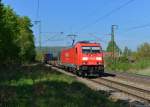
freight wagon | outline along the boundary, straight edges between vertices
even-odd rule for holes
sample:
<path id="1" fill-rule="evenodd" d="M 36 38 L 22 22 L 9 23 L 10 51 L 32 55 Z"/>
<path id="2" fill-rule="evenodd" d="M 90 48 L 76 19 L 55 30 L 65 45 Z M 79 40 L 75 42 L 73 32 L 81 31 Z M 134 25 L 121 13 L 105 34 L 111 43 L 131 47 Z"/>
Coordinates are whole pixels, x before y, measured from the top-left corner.
<path id="1" fill-rule="evenodd" d="M 44 54 L 44 58 L 43 62 L 47 64 L 47 62 L 48 64 L 51 59 L 52 61 L 53 55 L 54 54 L 49 53 L 45 53 L 47 54 Z"/>

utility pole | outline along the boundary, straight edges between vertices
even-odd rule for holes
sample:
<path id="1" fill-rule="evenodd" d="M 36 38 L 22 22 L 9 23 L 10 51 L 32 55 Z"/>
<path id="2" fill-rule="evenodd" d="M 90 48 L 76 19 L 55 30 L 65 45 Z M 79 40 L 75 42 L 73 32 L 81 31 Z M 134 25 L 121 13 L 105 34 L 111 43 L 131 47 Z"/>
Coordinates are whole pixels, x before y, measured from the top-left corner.
<path id="1" fill-rule="evenodd" d="M 114 40 L 115 36 L 115 29 L 119 26 L 115 25 L 112 25 L 111 30 L 111 36 L 112 48 L 112 55 L 113 59 L 113 63 L 116 67 L 115 54 L 115 38 Z M 114 67 L 114 69 L 115 69 L 115 68 Z"/>
<path id="2" fill-rule="evenodd" d="M 42 46 L 41 40 L 42 39 L 41 36 L 42 31 L 41 33 L 42 28 L 41 21 L 38 20 L 33 22 L 35 22 L 35 24 L 39 24 L 39 45 L 40 51 Z"/>
<path id="3" fill-rule="evenodd" d="M 74 45 L 75 41 L 75 39 L 77 35 L 73 34 L 68 34 L 70 35 L 66 35 L 71 38 L 73 42 L 72 43 L 72 47 Z"/>

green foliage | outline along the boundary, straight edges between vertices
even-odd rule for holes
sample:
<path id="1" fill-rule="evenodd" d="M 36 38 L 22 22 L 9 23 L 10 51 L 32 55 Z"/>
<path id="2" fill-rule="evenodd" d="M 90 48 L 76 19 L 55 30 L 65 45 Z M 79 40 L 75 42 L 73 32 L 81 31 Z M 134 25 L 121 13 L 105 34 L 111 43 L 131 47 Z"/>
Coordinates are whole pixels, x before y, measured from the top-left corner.
<path id="1" fill-rule="evenodd" d="M 112 57 L 108 57 L 105 59 L 106 69 L 110 71 L 118 71 L 122 72 L 123 71 L 127 71 L 130 67 L 130 65 L 128 59 L 126 57 L 122 56 L 123 57 L 115 58 L 115 60 L 113 63 Z"/>
<path id="2" fill-rule="evenodd" d="M 143 69 L 150 67 L 150 59 L 143 59 L 139 60 L 132 64 L 132 69 L 140 70 Z"/>
<path id="3" fill-rule="evenodd" d="M 21 36 L 20 34 L 19 40 L 21 48 L 20 56 L 22 61 L 24 62 L 25 60 L 25 62 L 28 61 L 33 61 L 35 58 L 35 53 L 34 38 L 33 33 L 31 29 L 32 26 L 29 18 L 27 17 L 21 17 L 20 19 L 19 17 L 20 32 Z"/>
<path id="4" fill-rule="evenodd" d="M 115 41 L 110 41 L 108 44 L 106 51 L 109 52 L 113 52 L 113 44 L 114 46 L 114 52 L 120 54 L 121 52 L 121 51 L 117 45 Z"/>
<path id="5" fill-rule="evenodd" d="M 129 57 L 132 53 L 132 51 L 127 47 L 125 47 L 123 53 L 124 58 L 125 57 Z"/>
<path id="6" fill-rule="evenodd" d="M 136 73 L 143 69 L 148 69 L 150 66 L 150 44 L 148 43 L 144 43 L 142 44 L 141 44 L 138 48 L 136 52 L 132 52 L 131 50 L 126 47 L 125 47 L 122 55 L 118 57 L 115 58 L 115 62 L 113 62 L 112 57 L 110 57 L 106 58 L 105 62 L 106 66 L 106 70 L 107 69 L 110 71 L 119 71 L 132 72 Z M 142 74 L 141 72 L 140 74 Z"/>
<path id="7" fill-rule="evenodd" d="M 45 58 L 42 57 L 44 57 L 42 52 L 38 51 L 36 54 L 36 56 L 35 60 L 37 61 L 41 61 Z"/>
<path id="8" fill-rule="evenodd" d="M 143 59 L 141 58 L 145 59 L 150 58 L 150 44 L 148 43 L 144 43 L 138 47 L 137 54 L 138 59 Z"/>
<path id="9" fill-rule="evenodd" d="M 19 51 L 19 48 L 18 43 L 17 36 L 19 33 L 18 34 L 17 18 L 16 14 L 12 11 L 13 10 L 9 8 L 11 7 L 3 7 L 2 9 L 2 13 L 3 15 L 1 21 L 2 19 L 2 25 L 4 26 L 1 26 L 0 35 L 0 51 L 1 49 L 0 54 L 0 58 L 2 62 L 7 63 L 14 61 L 16 61 L 18 58 L 20 49 Z"/>
<path id="10" fill-rule="evenodd" d="M 34 40 L 33 33 L 31 29 L 32 26 L 31 25 L 30 19 L 26 17 L 21 17 L 16 14 L 9 6 L 3 6 L 1 2 L 0 3 L 0 61 L 0 65 L 3 64 L 7 65 L 10 64 L 19 63 L 29 61 L 33 61 L 35 56 L 35 51 Z"/>
<path id="11" fill-rule="evenodd" d="M 36 65 L 24 66 L 21 68 L 14 68 L 14 70 L 8 70 L 4 69 L 0 71 L 2 71 L 2 75 L 0 75 L 1 80 L 0 81 L 0 96 L 1 100 L 0 105 L 3 106 L 7 105 L 7 107 L 17 107 L 15 106 L 24 107 L 99 107 L 97 106 L 104 107 L 121 107 L 121 103 L 115 103 L 111 101 L 107 98 L 110 94 L 106 92 L 100 91 L 96 91 L 92 90 L 83 84 L 78 82 L 72 77 L 68 76 L 52 70 L 51 69 L 40 64 Z"/>

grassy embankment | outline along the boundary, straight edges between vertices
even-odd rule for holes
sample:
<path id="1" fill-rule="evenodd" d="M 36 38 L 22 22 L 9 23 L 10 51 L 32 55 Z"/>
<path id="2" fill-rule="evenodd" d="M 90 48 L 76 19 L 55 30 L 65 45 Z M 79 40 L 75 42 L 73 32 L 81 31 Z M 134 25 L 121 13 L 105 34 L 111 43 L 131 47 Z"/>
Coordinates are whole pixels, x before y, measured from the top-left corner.
<path id="1" fill-rule="evenodd" d="M 50 68 L 45 67 L 42 65 L 35 65 L 33 66 L 27 66 L 19 68 L 10 68 L 9 70 L 4 69 L 0 69 L 1 74 L 0 77 L 0 106 L 15 107 L 45 107 L 121 107 L 119 106 L 120 104 L 119 103 L 115 103 L 111 101 L 107 98 L 109 94 L 105 92 L 95 91 L 92 90 L 83 84 L 82 84 L 78 82 L 72 77 L 70 77 L 52 70 L 50 70 Z"/>
<path id="2" fill-rule="evenodd" d="M 123 72 L 132 73 L 137 74 L 150 76 L 150 59 L 140 59 L 142 60 L 138 60 L 134 62 L 124 61 L 126 60 L 120 61 L 121 60 L 116 60 L 116 63 L 114 64 L 110 64 L 110 63 L 106 66 L 106 70 L 112 72 L 110 71 Z M 106 64 L 108 62 L 107 60 Z"/>

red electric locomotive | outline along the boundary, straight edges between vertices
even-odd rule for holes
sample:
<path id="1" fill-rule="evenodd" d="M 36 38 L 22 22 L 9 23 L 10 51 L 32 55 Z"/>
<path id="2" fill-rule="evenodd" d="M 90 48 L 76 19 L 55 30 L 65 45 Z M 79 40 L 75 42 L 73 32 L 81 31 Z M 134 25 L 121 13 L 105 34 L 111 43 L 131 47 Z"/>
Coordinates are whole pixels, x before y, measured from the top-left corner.
<path id="1" fill-rule="evenodd" d="M 87 42 L 83 41 L 80 41 L 82 42 L 78 42 L 72 47 L 67 49 L 63 49 L 61 52 L 60 61 L 61 61 L 61 65 L 71 71 L 73 71 L 77 73 L 79 75 L 87 76 L 88 75 L 99 75 L 104 72 L 104 64 L 102 48 L 100 44 L 98 43 L 92 43 L 85 41 Z"/>

